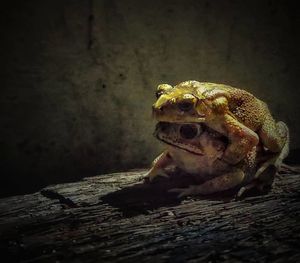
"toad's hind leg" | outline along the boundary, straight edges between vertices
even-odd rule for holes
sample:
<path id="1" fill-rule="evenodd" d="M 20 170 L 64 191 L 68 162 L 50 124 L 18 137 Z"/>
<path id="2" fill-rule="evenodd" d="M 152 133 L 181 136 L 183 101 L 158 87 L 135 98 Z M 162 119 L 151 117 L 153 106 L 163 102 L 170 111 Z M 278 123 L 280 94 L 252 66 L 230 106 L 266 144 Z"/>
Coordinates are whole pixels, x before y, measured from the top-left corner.
<path id="1" fill-rule="evenodd" d="M 219 176 L 207 181 L 200 185 L 192 185 L 187 188 L 175 188 L 168 191 L 170 192 L 179 193 L 178 198 L 191 195 L 206 195 L 215 193 L 231 189 L 239 185 L 244 181 L 245 175 L 243 171 L 239 169 L 236 169 L 236 170 L 229 172 Z"/>
<path id="2" fill-rule="evenodd" d="M 285 146 L 288 139 L 288 128 L 286 124 L 284 122 L 280 121 L 276 123 L 272 116 L 269 114 L 267 114 L 264 122 L 261 128 L 258 132 L 260 138 L 264 146 L 269 150 L 274 153 L 281 152 L 284 146 Z"/>
<path id="3" fill-rule="evenodd" d="M 254 179 L 258 179 L 259 181 L 266 182 L 268 177 L 270 176 L 270 173 L 274 173 L 273 171 L 277 172 L 282 164 L 284 159 L 286 158 L 289 152 L 289 132 L 288 128 L 284 122 L 278 122 L 277 124 L 278 130 L 281 135 L 281 138 L 285 138 L 284 144 L 279 152 L 271 157 L 261 165 L 261 166 L 257 171 L 254 177 Z M 275 167 L 270 169 L 269 167 Z"/>
<path id="4" fill-rule="evenodd" d="M 241 197 L 250 190 L 254 188 L 262 192 L 269 188 L 272 184 L 274 180 L 275 176 L 279 170 L 284 160 L 287 156 L 289 152 L 289 131 L 285 123 L 281 122 L 277 122 L 277 126 L 281 134 L 285 136 L 285 142 L 280 152 L 273 155 L 263 163 L 260 167 L 256 172 L 253 178 L 253 181 L 248 184 L 240 189 L 237 195 L 237 199 Z"/>

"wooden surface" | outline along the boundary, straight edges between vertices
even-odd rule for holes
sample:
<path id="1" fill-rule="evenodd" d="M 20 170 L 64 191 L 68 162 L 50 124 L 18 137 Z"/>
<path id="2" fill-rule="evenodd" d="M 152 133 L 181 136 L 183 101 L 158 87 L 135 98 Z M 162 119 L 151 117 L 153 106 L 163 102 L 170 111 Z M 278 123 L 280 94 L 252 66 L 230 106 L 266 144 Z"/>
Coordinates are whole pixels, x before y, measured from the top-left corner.
<path id="1" fill-rule="evenodd" d="M 143 171 L 121 173 L 91 177 L 79 182 L 50 186 L 40 192 L 28 195 L 11 197 L 0 200 L 0 250 L 3 262 L 300 262 L 300 204 L 299 193 L 300 175 L 285 174 L 275 180 L 272 190 L 264 195 L 248 197 L 239 201 L 234 200 L 233 195 L 188 198 L 179 200 L 174 194 L 167 193 L 167 189 L 176 185 L 176 179 L 162 179 L 152 184 L 143 184 Z"/>

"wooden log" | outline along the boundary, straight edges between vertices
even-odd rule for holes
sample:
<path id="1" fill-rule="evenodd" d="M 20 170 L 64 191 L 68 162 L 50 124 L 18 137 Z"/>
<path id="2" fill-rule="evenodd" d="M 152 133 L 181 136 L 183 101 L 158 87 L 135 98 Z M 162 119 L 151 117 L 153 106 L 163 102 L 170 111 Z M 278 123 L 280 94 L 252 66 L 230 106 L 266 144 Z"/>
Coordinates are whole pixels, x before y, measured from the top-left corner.
<path id="1" fill-rule="evenodd" d="M 270 192 L 264 195 L 255 195 L 236 202 L 230 192 L 225 195 L 179 199 L 173 194 L 167 192 L 168 188 L 176 187 L 179 181 L 175 178 L 162 179 L 152 184 L 143 183 L 144 171 L 134 171 L 130 172 L 110 174 L 87 178 L 79 182 L 50 186 L 37 193 L 0 199 L 0 246 L 2 262 L 163 262 L 300 262 L 299 244 L 300 240 L 300 201 L 299 197 L 300 179 L 299 174 L 284 174 L 276 179 Z"/>

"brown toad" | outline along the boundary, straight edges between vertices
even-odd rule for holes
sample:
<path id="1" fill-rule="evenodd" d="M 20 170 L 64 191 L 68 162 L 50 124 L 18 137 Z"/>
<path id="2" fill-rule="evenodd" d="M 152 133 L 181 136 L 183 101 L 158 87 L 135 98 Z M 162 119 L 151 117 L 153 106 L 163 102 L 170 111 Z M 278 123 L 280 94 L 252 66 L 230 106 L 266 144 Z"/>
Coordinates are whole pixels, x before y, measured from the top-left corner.
<path id="1" fill-rule="evenodd" d="M 260 168 L 253 169 L 251 178 L 262 182 L 266 182 L 267 174 L 275 174 L 282 162 L 288 153 L 288 127 L 282 122 L 275 122 L 268 109 L 267 105 L 246 91 L 221 84 L 207 83 L 203 83 L 195 81 L 186 81 L 174 87 L 167 84 L 159 85 L 157 91 L 157 100 L 153 107 L 153 114 L 159 122 L 170 123 L 175 125 L 182 124 L 192 124 L 203 123 L 211 130 L 215 131 L 229 139 L 225 149 L 218 154 L 217 160 L 221 161 L 225 166 L 240 170 L 240 167 L 244 167 L 253 156 L 249 157 L 254 154 L 256 157 L 257 146 L 262 149 L 267 160 L 260 164 Z M 216 181 L 223 183 L 206 182 L 210 185 L 216 185 L 210 190 L 205 190 L 211 193 L 227 189 L 245 182 L 245 174 L 242 172 L 234 172 L 234 174 L 227 175 L 223 173 L 223 179 L 220 178 Z M 148 175 L 151 179 L 157 175 L 168 162 L 169 153 L 164 153 L 158 157 Z M 210 169 L 215 169 L 219 165 L 214 164 Z M 184 169 L 189 170 L 189 165 L 185 165 Z M 180 159 L 186 159 L 183 153 Z M 203 157 L 198 160 L 203 163 Z M 205 139 L 212 139 L 210 135 Z M 198 189 L 198 193 L 204 192 Z"/>

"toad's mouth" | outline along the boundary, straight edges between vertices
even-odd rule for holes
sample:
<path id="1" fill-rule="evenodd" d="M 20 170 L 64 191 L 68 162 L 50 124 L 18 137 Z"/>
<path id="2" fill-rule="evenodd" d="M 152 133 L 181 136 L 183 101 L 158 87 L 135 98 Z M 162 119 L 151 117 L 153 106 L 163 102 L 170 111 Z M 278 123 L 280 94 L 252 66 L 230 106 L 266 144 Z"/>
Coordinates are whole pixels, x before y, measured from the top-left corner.
<path id="1" fill-rule="evenodd" d="M 183 150 L 195 155 L 203 156 L 204 154 L 201 150 L 196 148 L 197 147 L 193 147 L 190 145 L 181 143 L 172 141 L 168 139 L 159 137 L 157 135 L 157 139 L 158 139 L 166 144 L 170 145 L 171 146 L 175 147 L 181 150 Z"/>

